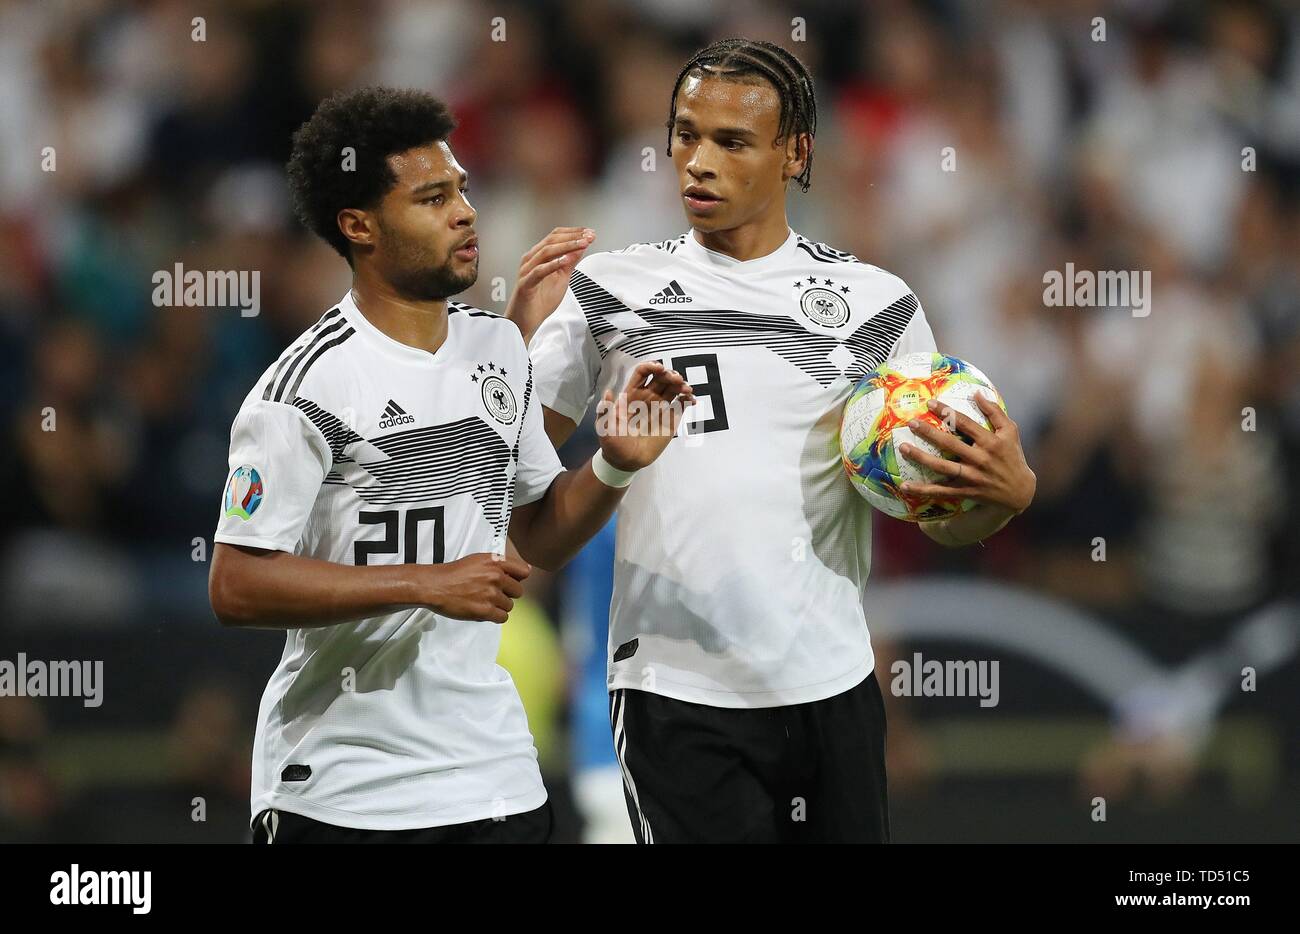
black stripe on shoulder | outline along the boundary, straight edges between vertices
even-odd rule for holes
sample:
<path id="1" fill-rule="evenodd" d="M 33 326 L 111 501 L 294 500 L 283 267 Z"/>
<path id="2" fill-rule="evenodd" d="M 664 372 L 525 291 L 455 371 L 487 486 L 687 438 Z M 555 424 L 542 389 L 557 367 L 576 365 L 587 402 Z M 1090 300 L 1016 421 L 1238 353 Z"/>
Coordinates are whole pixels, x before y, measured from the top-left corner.
<path id="1" fill-rule="evenodd" d="M 677 237 L 655 242 L 637 242 L 620 249 L 607 251 L 613 254 L 623 254 L 637 247 L 648 247 L 672 254 L 684 244 L 689 233 Z"/>
<path id="2" fill-rule="evenodd" d="M 801 237 L 797 242 L 797 246 L 815 260 L 824 263 L 862 263 L 859 259 L 852 254 L 832 248 L 823 243 L 809 241 Z"/>
<path id="3" fill-rule="evenodd" d="M 671 254 L 684 244 L 687 235 L 684 234 L 677 237 L 657 242 L 645 244 L 652 247 Z"/>
<path id="4" fill-rule="evenodd" d="M 272 395 L 273 401 L 288 401 L 285 391 L 291 379 L 301 363 L 313 353 L 315 348 L 330 335 L 340 330 L 347 324 L 346 318 L 340 317 L 316 333 L 302 350 L 295 356 L 278 381 Z"/>
<path id="5" fill-rule="evenodd" d="M 472 317 L 484 317 L 499 318 L 503 320 L 507 320 L 504 315 L 498 313 L 482 310 L 466 303 L 453 301 L 448 301 L 448 314 L 462 312 Z"/>
<path id="6" fill-rule="evenodd" d="M 266 386 L 262 397 L 264 401 L 270 401 L 274 387 L 291 360 L 292 360 L 304 350 L 321 328 L 341 314 L 340 308 L 336 306 L 324 314 L 307 332 L 300 343 L 291 347 L 283 353 L 277 366 Z"/>
<path id="7" fill-rule="evenodd" d="M 309 369 L 326 351 L 346 341 L 355 333 L 355 329 L 349 326 L 337 336 L 319 345 L 298 371 L 295 379 L 289 391 L 282 401 L 293 402 L 297 397 L 297 391 Z"/>

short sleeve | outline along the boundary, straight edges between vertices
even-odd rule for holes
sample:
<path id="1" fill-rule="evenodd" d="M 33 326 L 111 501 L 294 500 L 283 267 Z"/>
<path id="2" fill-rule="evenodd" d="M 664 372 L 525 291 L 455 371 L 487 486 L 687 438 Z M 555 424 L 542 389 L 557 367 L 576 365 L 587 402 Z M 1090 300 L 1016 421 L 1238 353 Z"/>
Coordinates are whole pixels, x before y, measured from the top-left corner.
<path id="1" fill-rule="evenodd" d="M 327 442 L 302 411 L 291 405 L 273 401 L 253 400 L 242 408 L 232 427 L 228 474 L 215 538 L 217 542 L 290 552 L 295 549 L 332 460 Z"/>
<path id="2" fill-rule="evenodd" d="M 590 332 L 583 309 L 570 287 L 558 308 L 541 326 L 533 336 L 528 349 L 534 366 L 535 386 L 539 403 L 578 423 L 582 421 L 594 393 L 601 366 L 600 353 Z"/>
<path id="3" fill-rule="evenodd" d="M 923 309 L 918 302 L 915 312 L 900 336 L 889 356 L 891 358 L 915 352 L 937 352 L 936 342 Z"/>
<path id="4" fill-rule="evenodd" d="M 555 478 L 564 470 L 555 450 L 545 432 L 540 404 L 531 404 L 526 408 L 519 443 L 518 467 L 515 479 L 515 505 L 526 505 L 541 498 Z M 534 378 L 530 366 L 530 381 Z"/>

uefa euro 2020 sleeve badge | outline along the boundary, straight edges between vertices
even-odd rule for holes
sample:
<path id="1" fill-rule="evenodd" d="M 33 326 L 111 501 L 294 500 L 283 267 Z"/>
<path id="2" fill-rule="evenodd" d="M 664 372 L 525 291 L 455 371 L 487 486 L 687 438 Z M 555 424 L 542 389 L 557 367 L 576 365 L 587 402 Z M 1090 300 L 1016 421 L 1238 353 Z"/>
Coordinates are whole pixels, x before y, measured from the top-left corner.
<path id="1" fill-rule="evenodd" d="M 237 517 L 243 520 L 249 520 L 260 505 L 264 495 L 263 482 L 257 469 L 250 465 L 242 465 L 229 476 L 224 496 L 223 515 L 227 517 Z"/>

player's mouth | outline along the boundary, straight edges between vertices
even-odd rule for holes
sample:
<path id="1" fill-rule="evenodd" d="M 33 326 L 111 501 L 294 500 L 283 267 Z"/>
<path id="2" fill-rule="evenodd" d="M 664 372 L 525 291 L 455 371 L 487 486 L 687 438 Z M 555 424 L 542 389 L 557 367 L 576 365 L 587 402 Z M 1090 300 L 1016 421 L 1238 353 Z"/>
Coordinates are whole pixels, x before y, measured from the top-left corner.
<path id="1" fill-rule="evenodd" d="M 690 211 L 697 213 L 709 213 L 715 209 L 725 200 L 706 189 L 698 186 L 688 186 L 683 192 L 683 198 Z"/>
<path id="2" fill-rule="evenodd" d="M 459 248 L 454 251 L 454 255 L 458 258 L 464 261 L 472 261 L 478 257 L 478 241 L 476 236 L 472 236 Z"/>

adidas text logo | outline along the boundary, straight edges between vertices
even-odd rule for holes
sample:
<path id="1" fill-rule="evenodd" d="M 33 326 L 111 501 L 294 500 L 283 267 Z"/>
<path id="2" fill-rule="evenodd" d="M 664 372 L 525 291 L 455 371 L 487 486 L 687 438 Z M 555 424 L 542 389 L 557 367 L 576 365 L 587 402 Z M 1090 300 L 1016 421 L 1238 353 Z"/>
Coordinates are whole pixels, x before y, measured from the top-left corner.
<path id="1" fill-rule="evenodd" d="M 384 429 L 403 424 L 414 423 L 414 417 L 408 414 L 396 403 L 390 399 L 379 421 L 379 428 Z"/>
<path id="2" fill-rule="evenodd" d="M 665 288 L 650 298 L 649 304 L 653 305 L 660 304 L 693 303 L 693 298 L 687 295 L 676 280 L 672 280 Z"/>

